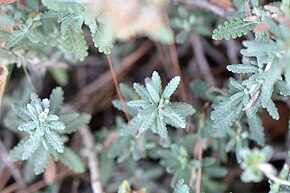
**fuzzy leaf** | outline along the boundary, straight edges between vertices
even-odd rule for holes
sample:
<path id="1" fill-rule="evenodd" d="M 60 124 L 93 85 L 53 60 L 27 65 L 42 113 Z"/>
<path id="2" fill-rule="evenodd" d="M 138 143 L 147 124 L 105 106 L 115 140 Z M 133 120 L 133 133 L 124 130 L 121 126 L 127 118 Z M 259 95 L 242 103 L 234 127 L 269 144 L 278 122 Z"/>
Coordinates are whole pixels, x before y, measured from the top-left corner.
<path id="1" fill-rule="evenodd" d="M 214 111 L 211 112 L 211 118 L 213 121 L 213 127 L 221 130 L 224 131 L 229 128 L 240 115 L 240 114 L 242 111 L 242 101 L 244 93 L 242 92 L 240 92 L 235 94 L 225 101 L 219 103 L 218 106 L 214 107 Z"/>
<path id="2" fill-rule="evenodd" d="M 175 125 L 181 128 L 185 128 L 186 124 L 186 123 L 183 117 L 182 117 L 177 113 L 172 110 L 173 109 L 167 108 L 165 110 L 161 111 L 162 114 L 169 119 L 174 123 L 175 123 Z"/>
<path id="3" fill-rule="evenodd" d="M 96 32 L 92 33 L 92 37 L 95 47 L 99 49 L 98 50 L 100 53 L 109 54 L 111 53 L 111 49 L 113 48 L 113 40 L 114 42 L 113 35 L 109 30 L 109 27 L 106 25 L 108 24 L 98 23 L 98 27 Z"/>
<path id="4" fill-rule="evenodd" d="M 134 83 L 133 86 L 134 89 L 139 96 L 144 100 L 149 100 L 150 98 L 150 96 L 148 92 L 144 86 L 138 83 Z"/>
<path id="5" fill-rule="evenodd" d="M 168 83 L 163 92 L 162 97 L 166 99 L 169 99 L 172 94 L 174 93 L 178 86 L 180 81 L 180 77 L 178 76 L 175 77 Z"/>
<path id="6" fill-rule="evenodd" d="M 44 172 L 44 171 L 48 164 L 50 157 L 50 153 L 42 148 L 38 148 L 40 149 L 36 151 L 34 159 L 34 171 L 36 175 L 38 175 Z"/>
<path id="7" fill-rule="evenodd" d="M 184 184 L 184 179 L 180 179 L 182 180 L 179 180 L 177 184 L 175 189 L 175 193 L 190 193 L 190 189 L 188 185 Z"/>
<path id="8" fill-rule="evenodd" d="M 213 33 L 212 38 L 216 40 L 227 39 L 225 40 L 233 39 L 237 38 L 247 34 L 250 31 L 256 27 L 257 23 L 253 22 L 249 22 L 243 21 L 243 18 L 237 17 L 230 20 L 224 22 L 224 24 L 218 26 L 218 28 L 213 31 Z"/>
<path id="9" fill-rule="evenodd" d="M 60 161 L 66 166 L 72 170 L 76 173 L 83 173 L 85 171 L 85 167 L 81 159 L 74 151 L 67 147 L 64 150 L 63 154 L 60 154 L 59 157 Z"/>
<path id="10" fill-rule="evenodd" d="M 90 122 L 92 116 L 86 113 L 79 114 L 77 113 L 66 113 L 61 115 L 60 116 L 60 121 L 64 123 L 65 125 L 65 131 L 64 129 L 63 133 L 69 134 L 74 132 Z"/>
<path id="11" fill-rule="evenodd" d="M 35 137 L 31 137 L 25 142 L 24 147 L 24 149 L 21 160 L 26 160 L 31 157 L 33 153 L 37 150 L 41 143 L 41 140 L 39 138 Z"/>
<path id="12" fill-rule="evenodd" d="M 12 104 L 12 109 L 17 115 L 19 117 L 25 121 L 29 121 L 30 119 L 30 112 L 23 106 L 19 104 Z"/>
<path id="13" fill-rule="evenodd" d="M 159 95 L 159 97 L 162 93 L 162 86 L 161 79 L 159 75 L 155 70 L 152 75 L 152 81 L 151 83 L 152 85 L 158 93 Z"/>
<path id="14" fill-rule="evenodd" d="M 281 95 L 286 96 L 290 96 L 290 88 L 285 81 L 277 81 L 276 85 Z"/>
<path id="15" fill-rule="evenodd" d="M 27 139 L 22 139 L 16 146 L 15 145 L 11 151 L 10 151 L 8 156 L 9 160 L 13 161 L 17 161 L 22 159 L 22 155 L 25 149 L 25 145 L 27 141 Z"/>
<path id="16" fill-rule="evenodd" d="M 149 94 L 151 97 L 151 99 L 155 102 L 153 103 L 158 103 L 160 99 L 160 95 L 159 95 L 157 90 L 155 90 L 155 88 L 149 83 L 147 83 L 146 86 L 147 89 Z"/>
<path id="17" fill-rule="evenodd" d="M 53 89 L 51 94 L 50 95 L 50 110 L 51 114 L 59 114 L 61 110 L 61 106 L 63 102 L 63 94 L 64 94 L 62 89 L 60 88 L 62 87 L 58 87 L 54 89 Z"/>
<path id="18" fill-rule="evenodd" d="M 35 122 L 33 121 L 28 121 L 30 122 L 26 122 L 19 125 L 18 129 L 19 131 L 23 131 L 27 132 L 36 128 L 37 126 Z"/>
<path id="19" fill-rule="evenodd" d="M 133 100 L 135 101 L 130 101 L 126 104 L 128 104 L 128 106 L 138 108 L 143 108 L 143 109 L 149 106 L 150 105 L 152 105 L 150 103 L 144 100 Z"/>
<path id="20" fill-rule="evenodd" d="M 192 105 L 185 103 L 178 102 L 175 102 L 171 103 L 167 106 L 171 109 L 182 116 L 184 116 L 184 117 L 189 115 L 193 115 L 196 111 L 192 106 Z"/>
<path id="21" fill-rule="evenodd" d="M 47 140 L 47 141 L 57 152 L 62 153 L 63 153 L 64 149 L 63 142 L 61 140 L 60 136 L 56 133 L 51 131 L 49 134 L 45 135 L 45 137 Z"/>
<path id="22" fill-rule="evenodd" d="M 252 65 L 242 64 L 231 64 L 233 65 L 229 65 L 228 64 L 227 69 L 230 71 L 234 73 L 240 73 L 238 74 L 247 73 L 256 73 L 258 72 L 258 68 Z"/>
<path id="23" fill-rule="evenodd" d="M 257 116 L 255 116 L 251 118 L 248 118 L 248 121 L 252 137 L 252 139 L 254 139 L 257 143 L 258 144 L 262 146 L 265 145 L 265 138 L 264 129 L 262 125 L 262 123 L 259 117 Z"/>
<path id="24" fill-rule="evenodd" d="M 64 38 L 63 46 L 73 57 L 74 58 L 79 60 L 82 61 L 88 56 L 88 48 L 87 43 L 84 37 L 84 35 L 82 29 L 75 30 L 74 28 L 70 28 L 65 35 Z"/>

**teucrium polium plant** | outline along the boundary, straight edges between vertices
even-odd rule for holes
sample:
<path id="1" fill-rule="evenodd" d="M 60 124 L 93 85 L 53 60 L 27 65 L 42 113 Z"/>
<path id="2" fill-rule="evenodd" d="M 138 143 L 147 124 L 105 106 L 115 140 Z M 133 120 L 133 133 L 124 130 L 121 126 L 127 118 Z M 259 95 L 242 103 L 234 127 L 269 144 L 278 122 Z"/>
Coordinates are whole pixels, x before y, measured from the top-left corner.
<path id="1" fill-rule="evenodd" d="M 177 102 L 171 102 L 170 98 L 177 88 L 179 84 L 180 80 L 179 76 L 174 77 L 167 85 L 162 92 L 162 84 L 161 79 L 158 73 L 154 71 L 151 78 L 147 78 L 145 81 L 145 86 L 135 82 L 133 86 L 135 91 L 141 98 L 140 100 L 129 101 L 128 104 L 131 108 L 135 108 L 138 112 L 136 116 L 132 119 L 131 123 L 134 127 L 138 128 L 139 134 L 142 134 L 150 128 L 153 133 L 157 133 L 163 138 L 167 138 L 168 133 L 166 125 L 170 125 L 177 128 L 185 128 L 186 124 L 185 117 L 194 113 L 195 109 L 190 105 L 185 103 Z"/>
<path id="2" fill-rule="evenodd" d="M 26 134 L 24 138 L 10 151 L 9 158 L 14 161 L 21 160 L 32 160 L 34 165 L 34 170 L 35 174 L 39 174 L 43 172 L 47 166 L 49 160 L 53 157 L 55 161 L 60 160 L 65 165 L 77 173 L 84 172 L 85 169 L 80 157 L 72 150 L 64 145 L 66 141 L 66 135 L 75 131 L 89 122 L 90 116 L 86 114 L 70 113 L 61 113 L 61 107 L 63 100 L 63 90 L 59 87 L 53 90 L 49 99 L 46 98 L 41 100 L 34 92 L 30 96 L 30 103 L 24 106 L 16 103 L 12 105 L 12 109 L 17 115 L 21 119 L 22 123 L 18 126 L 18 130 Z"/>
<path id="3" fill-rule="evenodd" d="M 272 143 L 268 124 L 263 116 L 268 115 L 275 120 L 285 121 L 284 113 L 277 104 L 288 103 L 290 94 L 290 0 L 273 1 L 269 0 L 245 0 L 223 1 L 198 0 L 169 2 L 164 0 L 33 0 L 0 0 L 0 102 L 11 73 L 17 71 L 12 66 L 23 67 L 25 76 L 33 83 L 37 81 L 36 90 L 46 91 L 44 85 L 34 79 L 48 70 L 61 86 L 68 82 L 68 64 L 86 60 L 88 56 L 94 58 L 96 49 L 111 59 L 118 69 L 116 75 L 126 74 L 129 66 L 123 64 L 131 60 L 130 56 L 126 58 L 129 49 L 135 57 L 142 53 L 146 59 L 147 48 L 156 46 L 159 56 L 171 56 L 169 60 L 159 62 L 174 64 L 174 68 L 164 65 L 162 70 L 168 77 L 174 73 L 184 77 L 174 76 L 167 85 L 163 85 L 159 74 L 155 71 L 146 79 L 144 84 L 134 83 L 132 87 L 120 83 L 120 91 L 124 99 L 118 93 L 120 100 L 113 100 L 113 106 L 126 113 L 126 120 L 117 116 L 114 126 L 111 127 L 113 113 L 107 113 L 108 99 L 114 96 L 110 86 L 104 89 L 109 92 L 96 99 L 101 104 L 106 124 L 110 125 L 110 129 L 95 127 L 100 119 L 96 113 L 95 93 L 88 94 L 93 100 L 84 105 L 85 110 L 91 105 L 95 115 L 90 129 L 86 126 L 90 120 L 90 115 L 83 113 L 62 112 L 63 92 L 60 87 L 53 89 L 49 97 L 42 99 L 21 80 L 21 84 L 11 84 L 3 101 L 3 125 L 19 135 L 19 141 L 8 154 L 11 161 L 23 161 L 21 176 L 28 183 L 33 183 L 33 176 L 46 172 L 43 179 L 47 180 L 51 167 L 57 166 L 57 174 L 62 168 L 52 163 L 59 161 L 78 174 L 88 169 L 87 175 L 91 175 L 93 181 L 81 180 L 81 187 L 91 182 L 93 189 L 99 181 L 104 190 L 95 192 L 142 193 L 148 192 L 168 193 L 189 193 L 194 192 L 217 193 L 230 192 L 239 177 L 243 183 L 269 181 L 270 193 L 285 193 L 290 191 L 289 158 L 290 154 L 289 147 L 277 147 Z M 90 139 L 82 138 L 84 146 L 78 144 L 79 135 L 69 135 L 81 128 L 81 137 L 86 128 L 96 132 Z M 92 73 L 80 73 L 84 78 L 81 85 L 87 90 L 93 91 L 98 85 L 91 86 Z M 177 59 L 182 59 L 180 73 L 174 60 L 175 50 L 173 45 L 168 47 L 158 43 L 174 44 L 173 39 L 182 46 L 177 46 Z M 228 58 L 235 61 L 225 67 L 230 73 L 220 79 L 219 74 L 210 67 L 224 68 Z M 231 167 L 240 166 L 241 170 L 230 185 L 225 183 L 232 172 Z M 88 156 L 88 164 L 84 165 L 80 156 L 83 150 L 92 150 Z M 190 102 L 172 102 L 177 98 L 173 94 L 187 95 Z M 71 98 L 83 110 L 83 95 Z M 95 67 L 88 60 L 80 63 L 85 65 L 82 72 Z M 53 187 L 59 188 L 61 183 L 56 182 L 43 191 L 52 192 Z M 190 81 L 190 91 L 187 87 L 187 81 L 182 82 L 183 87 L 175 93 L 182 79 Z M 0 150 L 2 156 L 2 137 L 6 135 L 0 132 Z M 132 78 L 136 78 L 138 67 L 131 71 Z M 239 53 L 234 53 L 233 47 L 239 49 L 238 43 L 242 47 Z M 209 73 L 202 70 L 208 62 Z M 275 158 L 281 167 L 274 168 Z M 290 140 L 284 134 L 278 139 Z M 199 77 L 195 66 L 203 72 Z M 210 82 L 205 74 L 214 76 Z M 104 55 L 97 55 L 102 63 Z M 12 82 L 20 80 L 13 75 Z M 67 88 L 79 88 L 68 84 Z M 111 80 L 100 78 L 99 82 Z M 0 175 L 3 168 L 0 161 Z M 230 42 L 221 40 L 237 39 Z M 197 112 L 190 104 L 196 105 Z M 99 177 L 94 178 L 95 173 L 99 173 Z M 286 162 L 282 168 L 281 160 Z M 206 81 L 199 80 L 201 76 Z M 6 107 L 12 103 L 12 108 Z M 213 31 L 214 24 L 218 24 Z"/>

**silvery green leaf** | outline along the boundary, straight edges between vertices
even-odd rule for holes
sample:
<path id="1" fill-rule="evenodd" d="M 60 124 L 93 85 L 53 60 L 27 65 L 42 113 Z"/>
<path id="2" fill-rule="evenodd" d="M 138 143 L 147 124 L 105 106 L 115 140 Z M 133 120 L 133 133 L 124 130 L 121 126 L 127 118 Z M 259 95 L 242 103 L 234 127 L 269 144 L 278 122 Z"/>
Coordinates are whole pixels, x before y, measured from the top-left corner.
<path id="1" fill-rule="evenodd" d="M 121 92 L 125 99 L 125 101 L 133 100 L 137 100 L 139 97 L 134 91 L 132 88 L 125 84 L 121 83 L 120 84 L 120 88 Z"/>
<path id="2" fill-rule="evenodd" d="M 10 151 L 8 156 L 9 160 L 13 161 L 17 161 L 22 159 L 22 155 L 25 149 L 25 144 L 27 140 L 27 139 L 22 139 L 16 146 L 15 145 L 11 151 Z"/>
<path id="3" fill-rule="evenodd" d="M 166 125 L 164 122 L 165 121 L 159 120 L 161 119 L 157 117 L 156 120 L 157 127 L 157 131 L 161 138 L 166 138 L 168 137 L 168 133 Z"/>
<path id="4" fill-rule="evenodd" d="M 34 180 L 36 176 L 34 170 L 34 161 L 36 160 L 32 159 L 28 159 L 24 164 L 23 169 L 23 176 L 26 182 L 29 183 L 30 183 Z"/>
<path id="5" fill-rule="evenodd" d="M 39 146 L 40 146 L 41 142 L 40 138 L 36 137 L 30 137 L 26 142 L 24 145 L 25 148 L 22 155 L 22 160 L 26 160 L 31 157 L 34 152 L 36 151 Z"/>
<path id="6" fill-rule="evenodd" d="M 169 107 L 159 112 L 161 113 L 166 117 L 175 123 L 178 127 L 183 128 L 185 128 L 186 124 L 186 123 L 183 117 L 182 117 L 177 113 L 172 110 Z"/>
<path id="7" fill-rule="evenodd" d="M 256 141 L 257 143 L 258 144 L 262 146 L 265 144 L 265 138 L 264 129 L 262 125 L 262 123 L 259 117 L 257 116 L 253 116 L 252 118 L 248 118 L 248 121 L 252 137 L 252 139 Z"/>
<path id="8" fill-rule="evenodd" d="M 188 185 L 184 184 L 184 179 L 180 179 L 182 180 L 179 180 L 177 184 L 175 189 L 175 193 L 190 193 L 190 189 Z"/>
<path id="9" fill-rule="evenodd" d="M 17 115 L 19 117 L 25 121 L 27 121 L 31 119 L 31 117 L 30 119 L 31 115 L 29 111 L 23 106 L 19 104 L 12 104 L 12 109 Z"/>
<path id="10" fill-rule="evenodd" d="M 144 100 L 149 100 L 151 98 L 148 92 L 144 86 L 138 83 L 134 83 L 133 86 L 134 89 L 139 96 Z"/>
<path id="11" fill-rule="evenodd" d="M 81 159 L 74 151 L 67 147 L 63 150 L 65 151 L 61 154 L 59 156 L 60 161 L 66 166 L 72 170 L 76 173 L 83 173 L 85 171 L 85 167 Z"/>
<path id="12" fill-rule="evenodd" d="M 235 88 L 238 90 L 244 90 L 245 89 L 243 85 L 239 82 L 232 78 L 228 79 L 230 80 L 230 84 Z"/>
<path id="13" fill-rule="evenodd" d="M 159 97 L 162 93 L 162 86 L 161 79 L 159 75 L 155 70 L 152 75 L 152 81 L 151 83 L 152 85 L 158 93 L 159 95 Z"/>
<path id="14" fill-rule="evenodd" d="M 47 141 L 57 152 L 62 153 L 63 153 L 64 149 L 63 142 L 61 140 L 60 136 L 54 132 L 51 131 L 50 134 L 45 135 L 45 137 Z"/>
<path id="15" fill-rule="evenodd" d="M 32 106 L 37 105 L 41 106 L 41 101 L 37 95 L 36 93 L 31 93 L 30 97 L 31 101 L 31 105 L 34 105 Z"/>
<path id="16" fill-rule="evenodd" d="M 32 104 L 27 104 L 27 108 L 30 114 L 30 117 L 34 120 L 38 120 L 38 113 L 34 106 L 30 105 Z"/>
<path id="17" fill-rule="evenodd" d="M 153 86 L 149 83 L 148 84 L 147 82 L 146 87 L 151 98 L 154 102 L 154 103 L 158 103 L 160 99 L 160 96 Z"/>
<path id="18" fill-rule="evenodd" d="M 143 108 L 143 109 L 151 105 L 148 101 L 142 100 L 133 100 L 135 101 L 130 101 L 126 104 L 128 104 L 128 106 L 138 108 Z"/>
<path id="19" fill-rule="evenodd" d="M 142 122 L 139 128 L 139 132 L 142 134 L 143 133 L 151 126 L 153 122 L 156 117 L 157 111 L 155 110 L 153 110 L 152 113 L 148 114 L 147 116 L 143 116 L 142 118 Z"/>
<path id="20" fill-rule="evenodd" d="M 42 105 L 35 104 L 34 106 L 35 110 L 36 108 L 37 114 L 41 114 L 44 110 L 41 106 Z"/>
<path id="21" fill-rule="evenodd" d="M 62 91 L 61 87 L 56 87 L 58 88 L 53 89 L 51 94 L 50 95 L 50 113 L 55 114 L 59 114 L 61 110 L 61 106 L 63 102 L 63 89 Z"/>
<path id="22" fill-rule="evenodd" d="M 240 73 L 238 74 L 247 73 L 256 73 L 258 72 L 258 68 L 255 66 L 247 64 L 231 64 L 233 65 L 229 65 L 228 64 L 227 69 L 230 71 L 234 73 Z"/>
<path id="23" fill-rule="evenodd" d="M 43 109 L 47 109 L 45 108 L 49 109 L 50 105 L 50 101 L 46 98 L 41 101 L 41 102 Z"/>
<path id="24" fill-rule="evenodd" d="M 162 97 L 163 98 L 167 99 L 170 98 L 173 93 L 174 93 L 178 86 L 180 81 L 180 77 L 178 76 L 175 77 L 168 83 L 163 92 Z"/>
<path id="25" fill-rule="evenodd" d="M 186 103 L 178 102 L 175 102 L 171 103 L 167 106 L 169 107 L 177 113 L 181 115 L 181 116 L 185 116 L 192 115 L 197 111 L 192 107 L 192 105 Z"/>
<path id="26" fill-rule="evenodd" d="M 47 118 L 49 121 L 55 121 L 59 120 L 59 117 L 58 116 L 53 114 L 49 114 Z"/>
<path id="27" fill-rule="evenodd" d="M 23 124 L 19 125 L 18 130 L 21 131 L 25 131 L 25 132 L 35 129 L 37 126 L 35 122 L 33 121 L 28 121 L 30 122 L 21 123 Z"/>
<path id="28" fill-rule="evenodd" d="M 279 118 L 279 115 L 277 107 L 276 107 L 274 102 L 270 99 L 269 99 L 267 103 L 265 103 L 264 109 L 265 107 L 271 117 L 276 120 L 280 119 Z"/>
<path id="29" fill-rule="evenodd" d="M 285 81 L 277 81 L 276 85 L 281 95 L 286 96 L 290 96 L 290 85 L 289 87 Z"/>
<path id="30" fill-rule="evenodd" d="M 40 148 L 36 151 L 34 159 L 34 171 L 36 175 L 38 175 L 44 172 L 44 171 L 48 164 L 50 157 L 50 153 L 44 149 Z"/>
<path id="31" fill-rule="evenodd" d="M 65 125 L 65 130 L 63 130 L 63 133 L 69 134 L 76 131 L 77 130 L 86 125 L 90 122 L 91 118 L 91 115 L 84 113 L 78 114 L 78 116 L 72 120 L 68 121 L 70 119 L 68 118 L 73 118 L 76 114 L 74 113 L 70 116 L 72 117 L 68 117 L 71 115 L 65 114 L 61 115 L 59 121 L 63 122 Z M 64 119 L 67 119 L 65 122 Z M 64 115 L 66 116 L 63 116 Z"/>
<path id="32" fill-rule="evenodd" d="M 213 127 L 221 130 L 222 131 L 226 131 L 226 129 L 228 129 L 240 115 L 242 111 L 243 103 L 242 105 L 243 95 L 244 91 L 237 93 L 230 97 L 226 100 L 222 102 L 221 101 L 218 105 L 214 107 L 214 111 L 211 112 L 211 120 L 213 120 Z"/>
<path id="33" fill-rule="evenodd" d="M 58 121 L 53 121 L 49 123 L 49 128 L 50 128 L 57 131 L 61 131 L 65 129 L 65 126 L 62 122 Z"/>

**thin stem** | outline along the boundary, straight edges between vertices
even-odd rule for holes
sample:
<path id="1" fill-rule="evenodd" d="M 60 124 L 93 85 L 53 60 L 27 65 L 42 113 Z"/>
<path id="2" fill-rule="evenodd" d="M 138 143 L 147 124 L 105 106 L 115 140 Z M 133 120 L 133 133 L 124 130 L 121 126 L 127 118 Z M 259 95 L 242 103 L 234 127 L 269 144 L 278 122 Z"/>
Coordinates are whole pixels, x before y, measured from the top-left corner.
<path id="1" fill-rule="evenodd" d="M 25 66 L 22 65 L 25 76 L 27 78 L 28 82 L 33 90 L 35 93 L 36 91 L 36 89 L 29 74 Z"/>
<path id="2" fill-rule="evenodd" d="M 120 90 L 120 89 L 117 78 L 116 73 L 113 66 L 112 61 L 111 55 L 109 55 L 111 54 L 107 55 L 107 57 L 111 73 L 117 93 L 118 97 L 121 102 L 121 104 L 125 112 L 125 115 L 128 122 L 131 120 L 130 116 L 129 116 L 127 107 L 123 96 Z"/>
<path id="3" fill-rule="evenodd" d="M 26 189 L 25 181 L 21 175 L 21 174 L 17 167 L 11 162 L 7 159 L 8 157 L 8 153 L 4 145 L 0 139 L 0 159 L 9 169 L 12 175 L 16 182 L 17 186 L 17 187 L 23 189 L 23 192 L 27 193 L 28 191 Z"/>

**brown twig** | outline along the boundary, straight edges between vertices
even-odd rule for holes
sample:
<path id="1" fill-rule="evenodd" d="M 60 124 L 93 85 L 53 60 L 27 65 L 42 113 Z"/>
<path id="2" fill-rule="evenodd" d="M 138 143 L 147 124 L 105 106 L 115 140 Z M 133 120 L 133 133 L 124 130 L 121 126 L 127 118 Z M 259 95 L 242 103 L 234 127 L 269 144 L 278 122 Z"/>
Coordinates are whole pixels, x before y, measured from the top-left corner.
<path id="1" fill-rule="evenodd" d="M 22 191 L 26 193 L 28 192 L 25 189 L 26 187 L 24 182 L 25 182 L 21 175 L 21 174 L 17 167 L 11 162 L 6 158 L 8 158 L 8 154 L 5 147 L 0 139 L 0 158 L 2 161 L 9 169 L 18 186 L 18 188 L 24 189 L 25 191 Z"/>
<path id="2" fill-rule="evenodd" d="M 114 83 L 117 94 L 122 106 L 122 109 L 124 109 L 125 115 L 128 122 L 131 120 L 131 119 L 128 113 L 128 109 L 125 102 L 124 98 L 120 90 L 119 84 L 117 78 L 115 70 L 112 63 L 112 59 L 110 54 L 108 55 L 107 56 L 108 61 L 110 69 L 110 70 Z"/>
<path id="3" fill-rule="evenodd" d="M 210 86 L 215 86 L 216 84 L 214 78 L 212 74 L 208 63 L 204 53 L 204 50 L 200 37 L 194 33 L 192 33 L 191 36 L 191 41 L 195 57 L 201 73 L 203 76 L 203 77 Z"/>
<path id="4" fill-rule="evenodd" d="M 88 165 L 90 172 L 91 185 L 93 192 L 94 193 L 103 193 L 102 185 L 100 181 L 99 169 L 98 158 L 97 149 L 96 151 L 93 135 L 88 127 L 84 127 L 80 129 L 80 133 L 83 139 L 83 143 L 84 143 L 87 155 L 88 161 Z"/>
<path id="5" fill-rule="evenodd" d="M 75 109 L 80 109 L 87 112 L 95 112 L 98 110 L 93 109 L 97 103 L 98 104 L 101 101 L 108 97 L 107 94 L 108 93 L 114 88 L 113 78 L 110 71 L 108 71 L 102 75 L 97 79 L 84 87 L 73 97 L 74 105 Z M 134 52 L 123 59 L 120 65 L 120 67 L 116 68 L 116 75 L 119 79 L 123 77 L 134 65 L 136 61 L 137 61 L 147 53 L 150 49 L 151 45 L 147 43 L 144 43 Z M 88 99 L 90 99 L 90 101 L 88 104 Z"/>
<path id="6" fill-rule="evenodd" d="M 215 14 L 220 16 L 223 17 L 225 16 L 225 10 L 220 7 L 209 3 L 208 1 L 204 0 L 175 0 L 177 1 L 185 3 L 191 4 L 200 8 L 211 11 L 212 12 Z"/>

